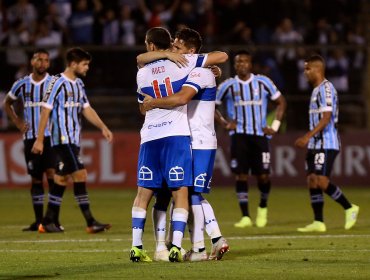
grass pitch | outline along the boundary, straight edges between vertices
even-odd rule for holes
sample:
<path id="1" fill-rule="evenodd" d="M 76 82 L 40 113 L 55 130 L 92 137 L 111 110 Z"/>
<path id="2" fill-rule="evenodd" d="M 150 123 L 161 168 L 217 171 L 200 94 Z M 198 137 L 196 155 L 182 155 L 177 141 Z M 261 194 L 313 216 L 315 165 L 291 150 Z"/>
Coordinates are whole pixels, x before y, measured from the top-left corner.
<path id="1" fill-rule="evenodd" d="M 244 229 L 233 228 L 233 224 L 241 218 L 233 188 L 215 188 L 207 198 L 213 206 L 222 231 L 230 245 L 230 252 L 225 255 L 223 260 L 197 263 L 131 263 L 128 256 L 131 245 L 131 207 L 136 190 L 90 190 L 90 197 L 93 213 L 99 221 L 113 223 L 111 231 L 94 235 L 85 233 L 84 221 L 70 189 L 66 192 L 61 211 L 61 221 L 66 230 L 63 234 L 41 234 L 33 232 L 21 232 L 22 227 L 27 226 L 33 219 L 28 189 L 0 190 L 0 279 L 236 279 L 370 279 L 370 192 L 365 188 L 342 188 L 346 195 L 352 202 L 360 206 L 360 213 L 358 222 L 354 228 L 348 231 L 344 230 L 344 211 L 326 195 L 325 216 L 327 232 L 323 234 L 304 234 L 297 232 L 296 228 L 312 222 L 312 213 L 309 202 L 308 192 L 304 187 L 290 188 L 274 187 L 270 197 L 268 227 L 261 229 L 255 227 Z M 148 217 L 144 237 L 144 246 L 152 257 L 154 246 L 151 218 Z M 252 219 L 254 219 L 259 198 L 256 189 L 252 186 L 250 194 L 250 208 Z M 186 249 L 191 247 L 187 237 L 183 244 Z M 210 240 L 206 237 L 207 250 L 210 250 Z"/>

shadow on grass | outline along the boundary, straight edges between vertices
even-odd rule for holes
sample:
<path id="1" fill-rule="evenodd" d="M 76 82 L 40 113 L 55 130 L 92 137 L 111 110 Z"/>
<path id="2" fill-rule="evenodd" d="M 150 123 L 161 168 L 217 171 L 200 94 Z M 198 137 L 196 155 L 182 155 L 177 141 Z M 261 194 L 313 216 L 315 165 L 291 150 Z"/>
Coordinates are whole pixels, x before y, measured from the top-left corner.
<path id="1" fill-rule="evenodd" d="M 59 273 L 55 273 L 53 274 L 47 274 L 29 275 L 4 275 L 0 274 L 0 280 L 7 280 L 24 279 L 44 279 L 58 277 L 61 275 Z"/>

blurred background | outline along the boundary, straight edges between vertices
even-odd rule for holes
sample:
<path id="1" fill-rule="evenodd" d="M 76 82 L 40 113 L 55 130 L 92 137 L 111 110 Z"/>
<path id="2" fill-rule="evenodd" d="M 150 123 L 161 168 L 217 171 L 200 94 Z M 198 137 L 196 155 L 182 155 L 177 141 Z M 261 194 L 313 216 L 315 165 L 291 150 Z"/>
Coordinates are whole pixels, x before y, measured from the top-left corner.
<path id="1" fill-rule="evenodd" d="M 50 73 L 55 74 L 64 71 L 63 53 L 71 46 L 81 46 L 92 54 L 93 60 L 87 76 L 84 80 L 90 102 L 109 127 L 116 132 L 117 138 L 113 147 L 104 146 L 99 133 L 87 134 L 83 146 L 87 166 L 91 165 L 90 181 L 99 184 L 135 186 L 135 173 L 139 131 L 144 118 L 139 114 L 136 98 L 136 56 L 144 51 L 144 37 L 147 29 L 156 26 L 168 27 L 172 34 L 181 27 L 188 27 L 198 30 L 204 39 L 202 51 L 222 50 L 229 54 L 230 59 L 223 67 L 223 75 L 218 82 L 234 75 L 232 59 L 235 52 L 241 49 L 249 49 L 254 55 L 254 72 L 269 76 L 287 99 L 286 130 L 273 141 L 274 177 L 282 184 L 304 184 L 303 154 L 292 147 L 295 137 L 308 128 L 308 104 L 311 91 L 303 75 L 303 62 L 305 57 L 312 52 L 320 53 L 327 61 L 327 77 L 338 90 L 340 103 L 339 125 L 344 145 L 342 155 L 334 172 L 345 183 L 363 185 L 369 181 L 367 171 L 370 167 L 370 141 L 368 108 L 370 99 L 370 46 L 370 1 L 366 0 L 177 0 L 170 1 L 139 0 L 12 0 L 0 0 L 0 102 L 15 80 L 29 73 L 29 56 L 36 47 L 43 47 L 49 50 L 52 61 Z M 0 186 L 11 186 L 26 183 L 29 178 L 24 172 L 21 136 L 0 108 Z M 216 165 L 215 184 L 227 184 L 232 179 L 228 164 L 228 137 L 222 129 L 217 128 L 220 146 Z M 92 128 L 87 124 L 84 131 L 88 131 Z"/>

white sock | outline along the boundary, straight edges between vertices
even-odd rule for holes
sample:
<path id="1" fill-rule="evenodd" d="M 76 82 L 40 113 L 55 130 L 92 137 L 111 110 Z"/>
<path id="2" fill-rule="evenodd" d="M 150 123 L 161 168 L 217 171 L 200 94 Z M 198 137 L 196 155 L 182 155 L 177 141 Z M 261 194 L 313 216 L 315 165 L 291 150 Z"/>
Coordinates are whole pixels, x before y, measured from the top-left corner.
<path id="1" fill-rule="evenodd" d="M 192 210 L 194 218 L 193 219 L 193 226 L 192 235 L 193 235 L 192 239 L 193 249 L 194 252 L 199 252 L 199 249 L 204 248 L 205 248 L 204 239 L 204 216 L 202 206 L 198 204 L 199 205 L 191 205 Z"/>
<path id="2" fill-rule="evenodd" d="M 204 216 L 205 226 L 206 231 L 210 238 L 217 238 L 222 236 L 219 226 L 217 221 L 212 207 L 207 200 L 203 199 L 205 200 L 200 201 L 203 209 Z"/>
<path id="3" fill-rule="evenodd" d="M 182 208 L 175 208 L 173 211 L 172 219 L 173 233 L 172 244 L 180 248 L 181 248 L 182 241 L 184 234 L 185 229 L 188 218 L 188 212 L 186 209 Z"/>
<path id="4" fill-rule="evenodd" d="M 138 207 L 132 207 L 132 246 L 142 246 L 143 244 L 142 240 L 143 232 L 145 226 L 146 214 L 146 210 L 142 208 Z"/>
<path id="5" fill-rule="evenodd" d="M 156 209 L 153 206 L 152 211 L 152 215 L 154 232 L 154 236 L 156 243 L 156 251 L 162 251 L 167 249 L 165 242 L 166 234 L 166 211 L 163 211 Z"/>

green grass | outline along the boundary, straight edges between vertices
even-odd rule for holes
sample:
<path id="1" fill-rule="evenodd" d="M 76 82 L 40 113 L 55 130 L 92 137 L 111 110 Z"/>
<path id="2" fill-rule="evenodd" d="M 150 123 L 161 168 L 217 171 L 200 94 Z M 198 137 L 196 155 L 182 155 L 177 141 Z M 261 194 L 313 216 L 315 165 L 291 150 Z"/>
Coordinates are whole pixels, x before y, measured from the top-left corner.
<path id="1" fill-rule="evenodd" d="M 269 212 L 269 225 L 265 228 L 235 229 L 232 224 L 241 218 L 233 188 L 215 188 L 207 198 L 213 205 L 223 233 L 230 243 L 230 252 L 220 261 L 196 263 L 130 263 L 128 253 L 131 246 L 131 206 L 136 190 L 90 190 L 90 198 L 93 212 L 99 221 L 113 223 L 112 229 L 105 233 L 90 235 L 85 232 L 84 220 L 73 199 L 71 188 L 66 193 L 61 212 L 61 221 L 66 231 L 62 234 L 43 234 L 22 232 L 21 228 L 29 224 L 33 220 L 29 193 L 27 189 L 8 190 L 0 189 L 0 279 L 235 279 L 370 279 L 370 258 L 369 237 L 370 219 L 367 215 L 370 211 L 370 192 L 365 188 L 342 188 L 348 198 L 361 207 L 358 224 L 350 231 L 343 230 L 344 214 L 342 208 L 326 196 L 325 215 L 327 230 L 326 234 L 303 234 L 296 232 L 296 228 L 312 222 L 312 213 L 309 203 L 308 191 L 303 187 L 287 188 L 274 187 L 270 197 Z M 152 257 L 154 246 L 151 218 L 148 218 L 144 238 L 144 245 Z M 258 201 L 258 194 L 253 186 L 250 194 L 252 219 L 254 217 Z M 183 246 L 189 249 L 190 242 L 187 237 Z M 209 241 L 206 237 L 206 243 L 209 249 Z"/>

